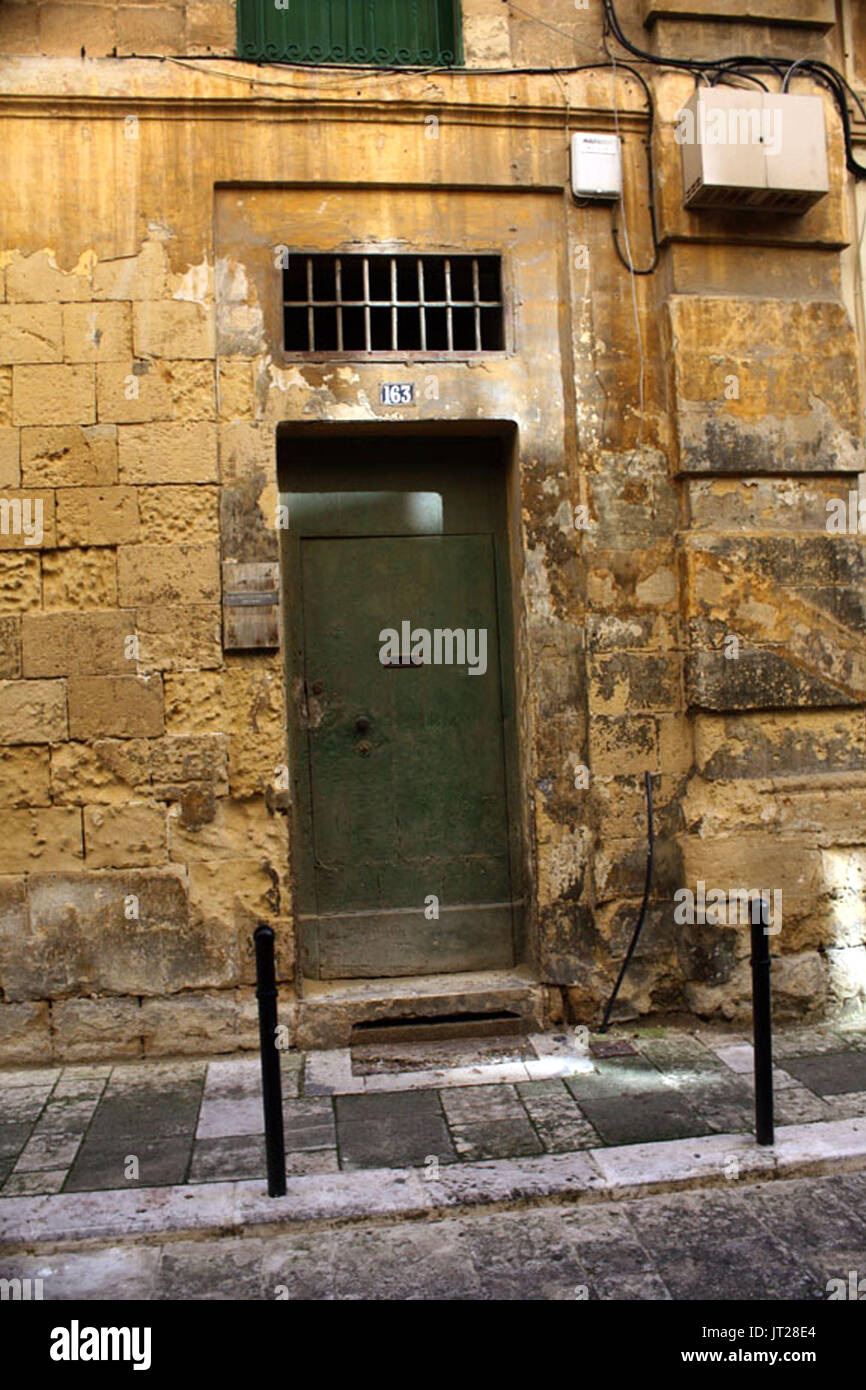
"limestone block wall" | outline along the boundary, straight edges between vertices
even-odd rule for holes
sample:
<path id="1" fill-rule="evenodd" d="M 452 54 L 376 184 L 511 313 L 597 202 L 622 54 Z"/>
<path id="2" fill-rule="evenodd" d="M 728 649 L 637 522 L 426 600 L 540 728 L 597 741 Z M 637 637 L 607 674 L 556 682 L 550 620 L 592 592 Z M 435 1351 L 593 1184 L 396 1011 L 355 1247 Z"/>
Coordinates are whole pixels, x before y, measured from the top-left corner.
<path id="1" fill-rule="evenodd" d="M 2 1047 L 8 1056 L 91 1055 L 103 1044 L 122 1055 L 250 1046 L 255 1042 L 250 935 L 258 920 L 282 921 L 288 860 L 284 820 L 266 811 L 264 795 L 286 744 L 281 679 L 275 660 L 222 655 L 220 623 L 218 401 L 208 275 L 172 275 L 163 243 L 153 239 L 136 256 L 100 262 L 86 252 L 71 270 L 57 268 L 48 252 L 4 257 L 1 332 L 3 497 L 43 503 L 42 543 L 24 534 L 1 536 L 2 676 L 0 691 L 0 798 L 3 830 L 0 953 Z M 237 387 L 222 409 L 238 411 Z M 291 933 L 279 935 L 291 959 Z"/>

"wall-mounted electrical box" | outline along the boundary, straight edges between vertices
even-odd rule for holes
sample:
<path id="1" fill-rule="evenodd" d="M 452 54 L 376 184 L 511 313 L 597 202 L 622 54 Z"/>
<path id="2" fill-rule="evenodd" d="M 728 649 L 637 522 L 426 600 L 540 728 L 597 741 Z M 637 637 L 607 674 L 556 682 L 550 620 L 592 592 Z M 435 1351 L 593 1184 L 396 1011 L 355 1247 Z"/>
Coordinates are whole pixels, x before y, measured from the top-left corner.
<path id="1" fill-rule="evenodd" d="M 571 144 L 571 174 L 572 190 L 575 197 L 608 201 L 618 200 L 622 194 L 622 168 L 621 143 L 618 136 L 591 132 L 579 132 L 572 135 Z"/>
<path id="2" fill-rule="evenodd" d="M 678 115 L 675 138 L 681 144 L 685 207 L 696 210 L 738 210 L 802 214 L 829 191 L 829 184 L 823 100 L 818 96 L 701 85 Z"/>

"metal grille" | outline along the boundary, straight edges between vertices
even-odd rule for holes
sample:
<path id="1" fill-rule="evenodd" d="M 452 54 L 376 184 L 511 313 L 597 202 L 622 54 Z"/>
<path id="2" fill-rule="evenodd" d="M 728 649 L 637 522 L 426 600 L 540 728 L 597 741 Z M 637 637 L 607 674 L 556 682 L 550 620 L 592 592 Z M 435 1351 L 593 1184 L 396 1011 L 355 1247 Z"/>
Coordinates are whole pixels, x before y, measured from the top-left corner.
<path id="1" fill-rule="evenodd" d="M 237 0 L 238 55 L 245 59 L 318 64 L 357 64 L 387 66 L 451 66 L 463 63 L 459 0 L 291 0 L 280 5 L 273 0 Z"/>
<path id="2" fill-rule="evenodd" d="M 505 348 L 500 256 L 352 254 L 346 255 L 292 253 L 283 274 L 284 346 L 288 353 L 475 353 L 497 351 Z"/>

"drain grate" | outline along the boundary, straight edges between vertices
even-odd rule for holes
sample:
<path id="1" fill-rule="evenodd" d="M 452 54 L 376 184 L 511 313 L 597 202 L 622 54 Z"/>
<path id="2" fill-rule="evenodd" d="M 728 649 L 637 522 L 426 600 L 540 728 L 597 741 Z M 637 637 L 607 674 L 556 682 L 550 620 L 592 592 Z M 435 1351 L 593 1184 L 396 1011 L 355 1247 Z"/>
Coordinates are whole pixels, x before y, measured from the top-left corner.
<path id="1" fill-rule="evenodd" d="M 350 1046 L 393 1043 L 438 1041 L 454 1039 L 521 1036 L 529 1031 L 529 1021 L 515 1012 L 506 1010 L 496 1010 L 481 1012 L 465 1012 L 426 1016 L 422 1015 L 366 1020 L 352 1026 Z"/>

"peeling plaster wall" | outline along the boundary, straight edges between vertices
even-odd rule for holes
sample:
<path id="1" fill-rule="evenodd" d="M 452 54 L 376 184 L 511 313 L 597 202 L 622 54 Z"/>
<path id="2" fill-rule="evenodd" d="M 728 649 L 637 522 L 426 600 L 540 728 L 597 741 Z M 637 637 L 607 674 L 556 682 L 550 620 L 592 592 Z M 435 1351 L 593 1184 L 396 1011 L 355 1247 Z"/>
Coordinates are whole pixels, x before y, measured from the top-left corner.
<path id="1" fill-rule="evenodd" d="M 837 117 L 828 103 L 832 193 L 801 219 L 684 213 L 674 124 L 691 79 L 653 74 L 659 119 L 654 148 L 663 257 L 657 274 L 632 281 L 613 253 L 607 209 L 575 205 L 568 192 L 566 123 L 614 129 L 610 74 L 399 74 L 377 83 L 354 74 L 270 69 L 34 56 L 20 11 L 73 7 L 2 6 L 0 46 L 19 55 L 6 65 L 0 123 L 10 181 L 0 215 L 0 483 L 4 499 L 42 501 L 43 543 L 0 535 L 0 1055 L 21 1060 L 256 1047 L 250 931 L 259 919 L 276 926 L 288 1021 L 296 982 L 289 837 L 272 774 L 286 759 L 286 699 L 280 654 L 225 654 L 220 637 L 221 561 L 276 560 L 276 428 L 283 420 L 375 421 L 380 367 L 283 360 L 271 252 L 281 242 L 331 249 L 359 237 L 468 250 L 500 245 L 506 255 L 515 334 L 511 353 L 479 365 L 436 364 L 438 398 L 423 395 L 415 419 L 513 419 L 519 435 L 512 496 L 520 660 L 524 825 L 531 884 L 532 969 L 585 1022 L 597 1019 L 631 933 L 645 873 L 644 771 L 654 774 L 658 860 L 646 931 L 624 988 L 625 1008 L 737 1016 L 748 1005 L 747 931 L 677 923 L 673 898 L 679 887 L 784 887 L 785 927 L 774 943 L 778 1009 L 802 1014 L 855 1007 L 866 993 L 864 536 L 827 534 L 827 502 L 846 500 L 863 469 L 862 356 L 840 270 L 853 225 Z M 481 0 L 465 7 L 470 61 L 489 67 L 565 61 L 557 36 Z M 639 265 L 650 259 L 642 93 L 624 76 L 617 92 L 632 254 Z M 544 13 L 581 43 L 598 44 L 598 19 L 563 2 Z M 189 41 L 194 5 L 164 7 Z M 808 38 L 842 62 L 833 30 Z M 675 19 L 662 46 L 681 43 L 690 19 Z M 388 369 L 423 384 L 430 364 Z M 638 34 L 638 4 L 620 6 L 622 23 Z M 84 6 L 116 25 L 124 6 Z M 752 29 L 756 45 L 776 42 L 770 24 Z"/>

